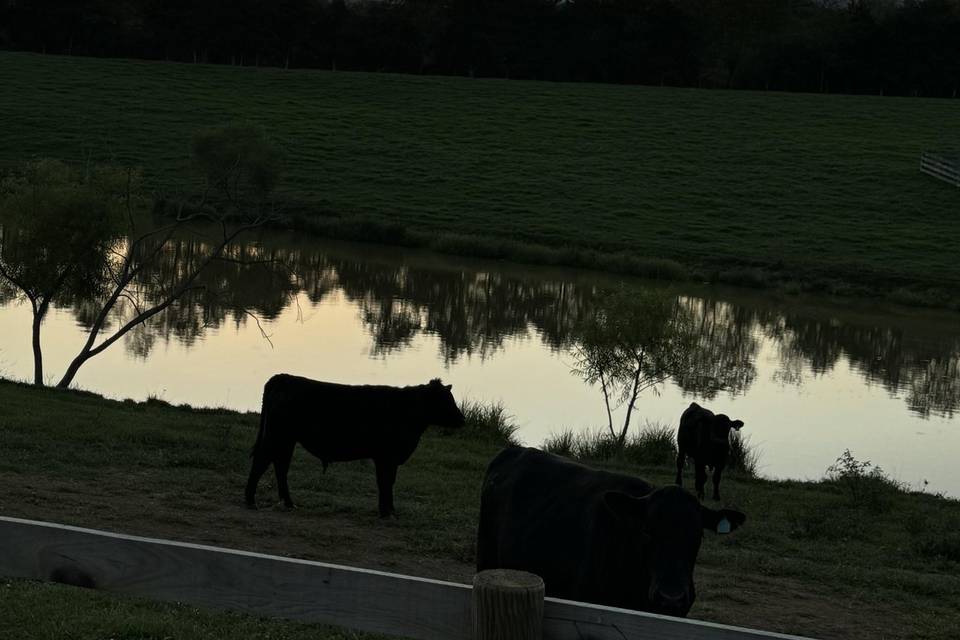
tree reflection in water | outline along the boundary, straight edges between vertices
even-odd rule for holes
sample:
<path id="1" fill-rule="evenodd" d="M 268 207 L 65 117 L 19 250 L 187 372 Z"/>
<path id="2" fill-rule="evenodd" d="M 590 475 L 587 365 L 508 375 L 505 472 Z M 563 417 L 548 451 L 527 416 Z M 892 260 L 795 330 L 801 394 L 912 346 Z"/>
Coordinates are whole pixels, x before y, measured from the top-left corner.
<path id="1" fill-rule="evenodd" d="M 419 335 L 436 335 L 445 363 L 467 356 L 486 358 L 503 348 L 506 339 L 535 338 L 556 352 L 569 350 L 575 324 L 588 312 L 604 276 L 580 273 L 525 270 L 521 268 L 462 263 L 395 250 L 320 244 L 286 234 L 266 233 L 230 247 L 227 260 L 216 262 L 201 273 L 197 286 L 166 311 L 124 338 L 127 351 L 145 359 L 158 344 L 176 340 L 188 345 L 201 338 L 208 327 L 252 322 L 251 314 L 268 323 L 290 305 L 317 304 L 337 293 L 359 308 L 359 320 L 370 333 L 373 354 L 384 358 L 409 346 Z M 781 384 L 802 385 L 806 377 L 827 374 L 843 361 L 871 384 L 881 384 L 891 394 L 902 395 L 910 410 L 921 416 L 953 416 L 960 401 L 960 330 L 955 323 L 922 323 L 909 316 L 855 316 L 818 307 L 775 306 L 764 302 L 730 302 L 710 297 L 685 295 L 680 300 L 695 318 L 697 348 L 691 373 L 675 381 L 684 392 L 709 400 L 721 392 L 746 394 L 757 377 L 756 363 L 765 342 L 773 345 L 779 365 L 774 376 Z M 156 299 L 177 283 L 206 252 L 202 241 L 195 238 L 169 243 L 157 269 L 140 278 L 137 299 L 126 300 L 116 315 L 131 314 L 136 306 Z M 73 300 L 70 305 L 78 323 L 88 327 L 100 307 L 96 300 Z"/>

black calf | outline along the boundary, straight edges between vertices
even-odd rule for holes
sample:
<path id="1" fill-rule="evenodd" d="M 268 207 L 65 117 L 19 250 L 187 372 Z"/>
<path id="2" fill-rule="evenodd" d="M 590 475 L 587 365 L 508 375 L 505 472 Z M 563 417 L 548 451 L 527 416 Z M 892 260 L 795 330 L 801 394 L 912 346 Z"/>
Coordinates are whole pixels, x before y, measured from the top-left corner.
<path id="1" fill-rule="evenodd" d="M 681 415 L 677 438 L 678 450 L 676 484 L 682 486 L 682 473 L 686 457 L 690 456 L 695 461 L 695 479 L 697 495 L 702 501 L 704 497 L 704 488 L 707 478 L 706 466 L 713 467 L 713 500 L 720 500 L 719 486 L 723 470 L 726 464 L 729 453 L 729 434 L 731 429 L 738 430 L 745 424 L 739 420 L 732 421 L 724 414 L 715 414 L 694 402 Z"/>

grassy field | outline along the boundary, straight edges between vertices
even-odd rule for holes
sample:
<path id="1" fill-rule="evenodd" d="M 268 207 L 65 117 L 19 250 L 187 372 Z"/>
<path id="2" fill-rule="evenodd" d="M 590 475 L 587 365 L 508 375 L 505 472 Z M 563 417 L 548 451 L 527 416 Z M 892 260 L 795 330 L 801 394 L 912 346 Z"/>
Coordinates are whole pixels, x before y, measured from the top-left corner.
<path id="1" fill-rule="evenodd" d="M 411 240 L 406 231 L 429 236 L 431 245 L 444 250 L 635 271 L 670 271 L 673 259 L 702 278 L 761 285 L 773 280 L 787 285 L 847 282 L 850 290 L 888 291 L 899 287 L 955 289 L 960 285 L 960 267 L 946 240 L 960 237 L 960 191 L 918 172 L 920 150 L 960 148 L 960 113 L 956 101 L 696 90 L 244 68 L 0 53 L 0 164 L 40 155 L 142 164 L 155 185 L 180 186 L 189 178 L 189 136 L 199 128 L 241 118 L 261 124 L 287 152 L 287 170 L 282 195 L 308 226 L 387 240 Z M 519 250 L 517 243 L 544 245 L 554 251 Z"/>
<path id="2" fill-rule="evenodd" d="M 292 513 L 271 508 L 276 499 L 271 479 L 258 493 L 262 508 L 252 512 L 243 507 L 242 492 L 257 421 L 255 415 L 172 407 L 159 402 L 140 403 L 109 401 L 87 393 L 44 390 L 11 383 L 0 383 L 0 514 L 287 555 L 464 582 L 472 578 L 479 487 L 485 465 L 502 445 L 502 438 L 474 420 L 461 432 L 428 431 L 419 449 L 399 473 L 396 491 L 400 519 L 383 521 L 377 517 L 374 475 L 369 462 L 334 465 L 323 475 L 320 464 L 299 450 L 291 472 L 291 491 L 300 508 Z M 698 598 L 690 617 L 823 638 L 953 638 L 960 622 L 960 504 L 934 496 L 905 494 L 881 484 L 772 482 L 735 474 L 724 478 L 725 500 L 748 514 L 747 526 L 731 536 L 706 535 L 696 572 Z M 10 629 L 37 629 L 28 638 L 57 638 L 69 627 L 77 638 L 206 637 L 339 638 L 336 631 L 149 603 L 52 586 L 0 581 L 0 636 Z M 670 466 L 643 466 L 616 461 L 605 463 L 665 483 L 671 480 Z"/>

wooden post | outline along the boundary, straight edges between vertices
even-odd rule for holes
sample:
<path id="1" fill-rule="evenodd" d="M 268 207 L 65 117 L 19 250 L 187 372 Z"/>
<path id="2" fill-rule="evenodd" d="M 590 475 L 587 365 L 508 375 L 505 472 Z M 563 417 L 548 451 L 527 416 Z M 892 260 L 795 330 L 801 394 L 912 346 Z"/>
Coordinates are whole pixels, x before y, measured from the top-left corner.
<path id="1" fill-rule="evenodd" d="M 502 569 L 495 569 L 481 572 L 475 575 L 473 582 L 473 618 L 474 640 L 542 640 L 544 601 L 544 582 L 540 577 L 527 572 Z"/>

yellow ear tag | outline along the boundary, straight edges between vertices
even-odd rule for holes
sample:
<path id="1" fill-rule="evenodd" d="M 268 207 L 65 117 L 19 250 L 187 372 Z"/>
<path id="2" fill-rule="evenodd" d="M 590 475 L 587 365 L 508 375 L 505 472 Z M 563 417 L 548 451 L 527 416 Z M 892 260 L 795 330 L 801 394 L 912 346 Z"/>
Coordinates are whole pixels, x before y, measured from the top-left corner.
<path id="1" fill-rule="evenodd" d="M 719 534 L 727 534 L 731 532 L 731 524 L 728 519 L 724 516 L 718 523 L 715 531 Z"/>

